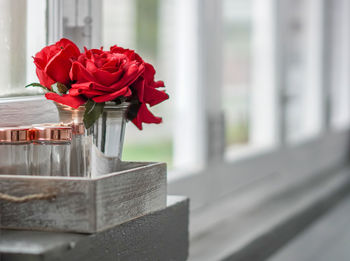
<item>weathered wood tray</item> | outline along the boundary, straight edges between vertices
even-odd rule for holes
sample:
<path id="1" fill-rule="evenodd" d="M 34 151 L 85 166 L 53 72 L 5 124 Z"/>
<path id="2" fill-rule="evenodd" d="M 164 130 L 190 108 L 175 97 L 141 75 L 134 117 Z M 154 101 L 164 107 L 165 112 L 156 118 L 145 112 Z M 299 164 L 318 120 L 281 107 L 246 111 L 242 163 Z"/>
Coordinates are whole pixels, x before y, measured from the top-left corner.
<path id="1" fill-rule="evenodd" d="M 95 233 L 149 213 L 166 207 L 166 163 L 149 163 L 123 162 L 121 171 L 94 178 L 66 177 L 48 177 L 32 176 L 0 175 L 0 228 L 40 230 L 63 231 L 86 233 Z"/>

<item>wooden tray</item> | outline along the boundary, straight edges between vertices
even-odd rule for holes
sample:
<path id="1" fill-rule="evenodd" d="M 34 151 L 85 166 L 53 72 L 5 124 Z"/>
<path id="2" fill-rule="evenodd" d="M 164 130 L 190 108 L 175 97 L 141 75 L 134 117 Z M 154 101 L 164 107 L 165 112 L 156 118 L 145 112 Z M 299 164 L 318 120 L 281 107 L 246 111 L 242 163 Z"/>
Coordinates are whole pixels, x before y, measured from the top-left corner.
<path id="1" fill-rule="evenodd" d="M 40 230 L 61 231 L 88 233 L 95 233 L 149 213 L 166 207 L 166 163 L 149 163 L 123 162 L 121 171 L 94 178 L 67 177 L 0 175 L 0 192 L 2 197 L 8 199 L 0 199 L 0 228 Z"/>

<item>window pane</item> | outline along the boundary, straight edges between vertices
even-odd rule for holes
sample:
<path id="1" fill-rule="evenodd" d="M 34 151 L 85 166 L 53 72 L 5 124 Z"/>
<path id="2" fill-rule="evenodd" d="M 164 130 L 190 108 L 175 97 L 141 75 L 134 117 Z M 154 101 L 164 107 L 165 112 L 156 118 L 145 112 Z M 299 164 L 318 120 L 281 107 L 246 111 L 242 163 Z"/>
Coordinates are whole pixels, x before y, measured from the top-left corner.
<path id="1" fill-rule="evenodd" d="M 272 1 L 238 0 L 223 0 L 223 36 L 224 70 L 223 103 L 226 119 L 226 142 L 228 155 L 236 155 L 252 149 L 256 149 L 269 147 L 275 144 L 276 140 L 275 127 L 275 109 L 276 103 L 274 78 L 273 39 L 272 23 L 273 25 Z"/>
<path id="2" fill-rule="evenodd" d="M 340 128 L 349 127 L 350 123 L 350 81 L 349 77 L 350 63 L 350 30 L 349 26 L 350 20 L 350 2 L 346 0 L 337 0 L 328 2 L 330 9 L 330 25 L 331 23 L 329 39 L 331 39 L 330 43 L 332 52 L 331 53 L 330 71 L 331 75 L 330 83 L 331 111 L 331 123 L 333 127 Z"/>
<path id="3" fill-rule="evenodd" d="M 226 0 L 224 3 L 224 61 L 224 105 L 226 110 L 227 120 L 227 142 L 231 145 L 247 144 L 249 140 L 249 97 L 251 81 L 250 79 L 251 59 L 252 23 L 251 18 L 252 14 L 251 1 L 234 1 Z"/>
<path id="4" fill-rule="evenodd" d="M 0 91 L 0 97 L 34 94 L 39 91 L 35 89 L 24 89 L 25 84 L 32 82 L 37 82 L 32 56 L 45 45 L 46 40 L 45 21 L 45 17 L 46 1 L 38 0 L 31 1 L 21 0 L 11 1 L 13 0 L 2 0 L 0 3 L 0 54 L 2 58 L 0 65 L 0 76 L 1 82 Z"/>
<path id="5" fill-rule="evenodd" d="M 166 24 L 160 23 L 161 15 L 161 10 L 163 1 L 153 0 L 104 0 L 103 5 L 103 45 L 106 48 L 116 44 L 123 47 L 134 49 L 148 62 L 154 65 L 157 71 L 155 79 L 164 80 L 167 86 L 167 91 L 171 94 L 171 75 L 167 75 L 167 71 L 163 69 L 162 63 L 165 59 L 163 49 L 165 44 L 172 44 L 163 42 L 160 36 Z M 125 145 L 123 153 L 123 160 L 158 161 L 165 161 L 172 167 L 172 135 L 171 128 L 172 124 L 171 109 L 171 100 L 165 102 L 152 108 L 152 113 L 163 117 L 163 123 L 160 125 L 144 124 L 144 129 L 140 132 L 131 122 L 127 125 Z"/>
<path id="6" fill-rule="evenodd" d="M 188 91 L 195 90 L 195 77 L 196 57 L 186 57 L 193 49 L 197 32 L 194 23 L 196 17 L 194 13 L 196 9 L 195 0 L 103 0 L 103 25 L 102 40 L 105 48 L 115 44 L 127 48 L 135 49 L 145 61 L 153 64 L 157 71 L 155 80 L 164 80 L 166 87 L 166 91 L 170 95 L 170 99 L 151 108 L 154 114 L 163 118 L 163 123 L 159 125 L 149 124 L 144 124 L 144 128 L 141 132 L 131 123 L 127 124 L 126 138 L 123 153 L 123 160 L 158 161 L 164 161 L 168 163 L 168 167 L 183 167 L 192 161 L 191 157 L 183 157 L 189 152 L 192 156 L 191 150 L 182 149 L 181 153 L 176 152 L 181 143 L 188 141 L 192 149 L 192 139 L 188 138 L 186 128 L 189 117 L 193 117 L 191 107 L 186 107 L 187 98 L 180 89 L 189 87 Z M 179 139 L 179 131 L 183 131 L 183 137 Z M 191 68 L 184 73 L 182 69 L 187 67 Z"/>
<path id="7" fill-rule="evenodd" d="M 291 0 L 285 2 L 283 18 L 286 27 L 284 31 L 282 42 L 285 58 L 285 73 L 283 99 L 286 110 L 285 120 L 286 136 L 287 141 L 292 142 L 300 141 L 306 138 L 315 136 L 320 133 L 323 125 L 322 108 L 322 63 L 322 12 L 321 1 L 313 0 Z"/>

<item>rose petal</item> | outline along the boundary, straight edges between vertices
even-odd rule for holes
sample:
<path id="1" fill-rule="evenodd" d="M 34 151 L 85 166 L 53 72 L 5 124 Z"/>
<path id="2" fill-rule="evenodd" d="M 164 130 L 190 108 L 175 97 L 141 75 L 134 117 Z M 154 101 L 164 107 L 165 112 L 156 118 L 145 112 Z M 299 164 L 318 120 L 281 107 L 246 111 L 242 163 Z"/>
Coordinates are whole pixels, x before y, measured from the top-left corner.
<path id="1" fill-rule="evenodd" d="M 158 81 L 153 83 L 153 87 L 156 88 L 165 87 L 165 85 L 163 81 Z"/>
<path id="2" fill-rule="evenodd" d="M 34 62 L 37 67 L 43 71 L 45 70 L 45 68 L 50 60 L 58 53 L 63 49 L 67 49 L 71 52 L 71 56 L 73 57 L 77 57 L 81 54 L 78 48 L 74 43 L 67 39 L 63 38 L 62 39 L 54 44 L 44 47 L 41 51 L 36 54 L 34 58 Z"/>
<path id="3" fill-rule="evenodd" d="M 34 63 L 38 69 L 43 70 L 45 69 L 46 63 L 44 59 L 37 57 L 32 58 L 34 59 Z"/>
<path id="4" fill-rule="evenodd" d="M 93 97 L 108 94 L 105 92 L 95 90 L 85 89 L 70 89 L 69 91 L 69 95 L 74 96 L 83 95 L 87 97 Z"/>
<path id="5" fill-rule="evenodd" d="M 120 96 L 128 97 L 129 96 L 132 94 L 130 89 L 127 87 L 125 87 L 115 92 L 104 95 L 98 96 L 99 97 L 94 97 L 93 100 L 94 101 L 98 103 L 109 101 L 111 101 L 115 99 Z"/>
<path id="6" fill-rule="evenodd" d="M 103 91 L 110 93 L 110 92 L 117 91 L 115 90 L 110 88 L 110 87 L 99 84 L 95 82 L 84 82 L 82 83 L 72 84 L 71 88 L 74 89 L 91 89 Z"/>
<path id="7" fill-rule="evenodd" d="M 72 63 L 72 66 L 69 74 L 72 81 L 76 81 L 78 83 L 89 81 L 95 81 L 95 79 L 93 75 L 88 71 L 87 72 L 86 68 L 79 62 L 76 61 Z"/>
<path id="8" fill-rule="evenodd" d="M 76 57 L 78 57 L 80 55 L 80 51 L 78 47 L 73 42 L 68 39 L 64 38 L 62 38 L 55 44 L 56 46 L 57 47 L 61 49 L 61 47 L 65 49 L 66 48 L 69 46 L 69 49 L 72 51 L 71 56 Z"/>
<path id="9" fill-rule="evenodd" d="M 55 81 L 53 80 L 48 76 L 41 70 L 38 67 L 36 70 L 36 73 L 38 77 L 40 84 L 41 84 L 47 88 L 47 89 L 51 90 L 51 85 L 55 83 Z"/>
<path id="10" fill-rule="evenodd" d="M 148 82 L 154 81 L 154 77 L 156 72 L 154 68 L 151 64 L 147 63 L 145 63 L 144 77 L 147 83 Z"/>
<path id="11" fill-rule="evenodd" d="M 94 72 L 94 76 L 95 76 L 97 82 L 101 83 L 103 85 L 109 86 L 116 82 L 120 79 L 123 72 L 122 70 L 116 71 L 112 73 L 111 73 L 107 71 L 98 69 Z"/>
<path id="12" fill-rule="evenodd" d="M 153 123 L 158 124 L 162 122 L 162 118 L 154 116 L 148 109 L 146 105 L 143 102 L 140 107 L 136 117 L 131 121 L 141 130 L 143 129 L 142 127 L 142 123 Z"/>
<path id="13" fill-rule="evenodd" d="M 91 87 L 93 83 L 94 82 L 85 82 L 83 83 L 72 84 L 71 86 L 71 90 L 74 89 L 80 89 L 87 90 L 92 89 Z"/>
<path id="14" fill-rule="evenodd" d="M 136 61 L 140 63 L 144 63 L 143 59 L 133 50 L 127 49 L 121 48 L 123 47 L 119 47 L 115 45 L 111 47 L 110 48 L 110 52 L 113 53 L 119 53 L 124 54 L 132 61 Z"/>
<path id="15" fill-rule="evenodd" d="M 144 96 L 144 87 L 145 81 L 143 77 L 139 77 L 138 80 L 131 86 L 136 90 L 137 96 L 138 98 L 141 103 L 145 101 L 143 100 Z"/>
<path id="16" fill-rule="evenodd" d="M 160 91 L 156 89 L 148 87 L 145 87 L 144 90 L 143 100 L 151 106 L 153 106 L 160 103 L 169 98 L 168 93 L 167 95 L 164 91 Z"/>
<path id="17" fill-rule="evenodd" d="M 123 53 L 128 49 L 121 48 L 123 47 L 117 47 L 119 46 L 115 45 L 110 47 L 110 51 L 113 53 Z"/>
<path id="18" fill-rule="evenodd" d="M 138 77 L 142 74 L 144 70 L 144 65 L 142 64 L 138 65 L 135 63 L 131 63 L 133 64 L 129 65 L 122 77 L 118 82 L 113 85 L 112 85 L 109 87 L 113 90 L 117 90 L 125 86 L 129 86 L 130 85 L 135 81 L 136 81 Z"/>
<path id="19" fill-rule="evenodd" d="M 95 64 L 92 60 L 86 60 L 86 68 L 89 72 L 94 73 L 97 69 L 96 65 Z"/>
<path id="20" fill-rule="evenodd" d="M 63 49 L 54 56 L 49 62 L 46 66 L 44 72 L 51 78 L 56 81 L 64 84 L 68 84 L 70 81 L 69 73 L 71 69 L 72 64 L 71 59 L 74 52 L 73 46 L 69 45 L 67 47 Z"/>
<path id="21" fill-rule="evenodd" d="M 36 53 L 35 57 L 34 58 L 34 62 L 38 68 L 39 67 L 43 71 L 48 61 L 55 53 L 53 54 L 51 54 L 51 50 L 52 46 L 45 46 L 40 52 Z M 55 52 L 59 51 L 54 45 L 53 48 L 57 51 Z"/>
<path id="22" fill-rule="evenodd" d="M 80 106 L 84 104 L 84 103 L 88 100 L 80 96 L 71 96 L 67 94 L 64 94 L 61 96 L 57 94 L 52 92 L 49 92 L 45 94 L 45 96 L 48 100 L 52 100 L 58 103 L 60 103 L 77 109 Z"/>

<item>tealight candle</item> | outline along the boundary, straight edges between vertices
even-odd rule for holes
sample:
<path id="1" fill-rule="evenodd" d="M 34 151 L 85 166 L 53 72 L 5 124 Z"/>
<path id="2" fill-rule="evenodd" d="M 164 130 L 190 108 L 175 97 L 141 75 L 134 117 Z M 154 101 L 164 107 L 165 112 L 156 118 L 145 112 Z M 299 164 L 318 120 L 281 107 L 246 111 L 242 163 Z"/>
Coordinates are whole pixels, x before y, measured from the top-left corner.
<path id="1" fill-rule="evenodd" d="M 31 169 L 33 175 L 64 176 L 70 176 L 70 148 L 72 136 L 72 128 L 67 126 L 55 125 L 44 125 L 42 126 L 35 126 L 32 130 L 32 141 L 33 141 L 31 157 L 32 167 L 32 171 Z"/>
<path id="2" fill-rule="evenodd" d="M 0 128 L 0 174 L 11 174 L 26 175 L 30 174 L 30 142 L 30 127 L 9 127 L 7 128 Z"/>

